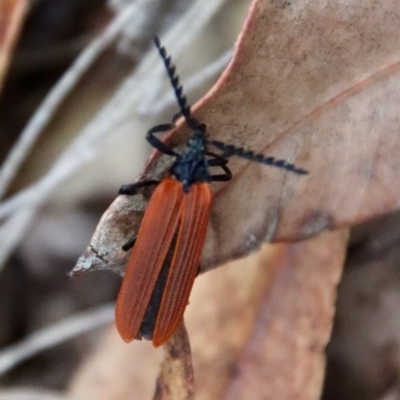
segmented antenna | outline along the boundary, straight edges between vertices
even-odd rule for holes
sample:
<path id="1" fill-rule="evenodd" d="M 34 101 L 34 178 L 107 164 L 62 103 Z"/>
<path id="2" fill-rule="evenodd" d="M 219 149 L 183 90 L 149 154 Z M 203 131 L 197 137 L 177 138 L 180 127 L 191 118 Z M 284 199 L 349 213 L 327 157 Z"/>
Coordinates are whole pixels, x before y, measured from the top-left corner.
<path id="1" fill-rule="evenodd" d="M 166 68 L 171 84 L 173 88 L 182 114 L 191 128 L 195 129 L 199 127 L 199 123 L 191 116 L 190 107 L 187 103 L 186 97 L 183 93 L 183 88 L 179 82 L 179 78 L 176 74 L 176 69 L 175 65 L 171 61 L 171 57 L 167 53 L 165 48 L 161 44 L 159 38 L 155 35 L 154 41 L 157 48 Z"/>
<path id="2" fill-rule="evenodd" d="M 154 41 L 165 66 L 178 103 L 180 108 L 180 112 L 184 117 L 189 126 L 197 133 L 205 134 L 206 126 L 198 122 L 195 118 L 191 116 L 190 107 L 187 103 L 186 97 L 183 93 L 183 88 L 179 82 L 179 78 L 176 74 L 176 66 L 171 62 L 171 58 L 167 53 L 165 48 L 161 44 L 159 38 L 155 35 Z M 264 155 L 243 149 L 232 145 L 228 145 L 222 142 L 212 140 L 206 142 L 223 151 L 221 156 L 227 158 L 232 156 L 236 156 L 260 163 L 279 168 L 302 175 L 308 174 L 308 171 L 297 167 L 293 164 L 288 163 L 284 160 L 278 160 L 273 157 L 265 157 Z"/>
<path id="3" fill-rule="evenodd" d="M 297 167 L 293 164 L 289 164 L 284 160 L 278 160 L 273 157 L 266 157 L 262 154 L 251 151 L 246 150 L 242 148 L 236 147 L 232 145 L 228 145 L 219 141 L 211 140 L 206 142 L 214 146 L 224 152 L 220 155 L 225 158 L 228 158 L 232 156 L 236 156 L 260 163 L 279 168 L 302 175 L 308 174 L 308 171 Z"/>

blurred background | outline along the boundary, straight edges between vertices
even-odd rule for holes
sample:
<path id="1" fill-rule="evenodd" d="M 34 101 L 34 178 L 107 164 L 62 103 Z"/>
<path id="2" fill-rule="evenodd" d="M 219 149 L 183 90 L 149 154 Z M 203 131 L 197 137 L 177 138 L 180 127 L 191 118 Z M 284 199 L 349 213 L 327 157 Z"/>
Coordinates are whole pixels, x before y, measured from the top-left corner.
<path id="1" fill-rule="evenodd" d="M 227 64 L 250 4 L 250 0 L 214 0 L 189 2 L 184 0 L 33 0 L 29 1 L 1 1 L 2 25 L 15 27 L 3 50 L 1 64 L 3 79 L 0 101 L 1 158 L 14 166 L 9 170 L 2 169 L 0 192 L 6 200 L 0 206 L 0 213 L 3 223 L 0 229 L 0 398 L 30 399 L 63 398 L 150 399 L 162 353 L 147 343 L 135 343 L 135 349 L 129 350 L 116 335 L 113 325 L 113 305 L 122 278 L 109 271 L 100 271 L 67 280 L 67 275 L 87 245 L 102 214 L 115 198 L 120 185 L 134 181 L 151 151 L 145 140 L 145 132 L 154 124 L 169 121 L 176 108 L 163 68 L 152 44 L 154 33 L 160 36 L 176 64 L 190 102 L 194 102 L 209 90 Z M 324 399 L 397 399 L 400 354 L 398 348 L 400 322 L 398 307 L 400 301 L 397 240 L 400 216 L 396 214 L 356 229 L 353 233 L 346 270 L 339 294 L 337 318 L 332 341 L 329 346 L 328 369 Z M 118 358 L 137 365 L 125 377 Z M 97 392 L 91 392 L 83 387 L 96 378 Z M 42 329 L 43 336 L 28 336 Z M 102 374 L 91 372 L 100 365 Z M 126 395 L 134 386 L 136 395 Z M 69 79 L 60 80 L 65 73 Z"/>

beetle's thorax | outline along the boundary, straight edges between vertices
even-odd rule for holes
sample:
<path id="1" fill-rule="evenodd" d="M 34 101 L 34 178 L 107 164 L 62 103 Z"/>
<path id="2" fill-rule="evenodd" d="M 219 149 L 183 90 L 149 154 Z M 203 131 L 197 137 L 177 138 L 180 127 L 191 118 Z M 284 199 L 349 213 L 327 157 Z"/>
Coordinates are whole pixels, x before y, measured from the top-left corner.
<path id="1" fill-rule="evenodd" d="M 188 142 L 182 152 L 177 155 L 174 163 L 171 168 L 171 174 L 182 183 L 185 192 L 189 191 L 191 185 L 197 182 L 206 182 L 210 181 L 210 175 L 208 171 L 208 165 L 205 153 L 205 144 L 203 135 L 198 133 L 192 138 Z"/>

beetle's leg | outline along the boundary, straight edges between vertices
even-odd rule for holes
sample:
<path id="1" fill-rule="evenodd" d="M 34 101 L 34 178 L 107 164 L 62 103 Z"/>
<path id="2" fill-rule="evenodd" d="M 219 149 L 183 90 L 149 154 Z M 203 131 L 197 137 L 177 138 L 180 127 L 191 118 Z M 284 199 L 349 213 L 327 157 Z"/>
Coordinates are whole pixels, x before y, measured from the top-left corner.
<path id="1" fill-rule="evenodd" d="M 167 154 L 173 156 L 177 155 L 176 154 L 172 149 L 163 142 L 156 136 L 155 137 L 155 133 L 168 131 L 174 128 L 174 124 L 160 124 L 162 125 L 157 125 L 152 128 L 147 132 L 146 137 L 147 140 L 151 145 L 162 153 Z"/>
<path id="2" fill-rule="evenodd" d="M 208 165 L 212 167 L 217 166 L 222 168 L 224 172 L 224 174 L 219 174 L 211 175 L 211 181 L 228 181 L 232 178 L 232 174 L 230 170 L 227 166 L 228 160 L 225 158 L 217 154 L 208 151 L 204 153 L 209 156 L 213 157 L 215 157 L 208 160 Z"/>
<path id="3" fill-rule="evenodd" d="M 138 194 L 137 189 L 144 187 L 155 185 L 156 185 L 160 182 L 156 180 L 149 180 L 147 181 L 142 181 L 131 184 L 123 185 L 120 188 L 118 194 L 123 195 L 134 195 Z"/>
<path id="4" fill-rule="evenodd" d="M 134 245 L 137 238 L 137 236 L 136 236 L 132 238 L 131 238 L 122 246 L 122 250 L 125 251 L 127 251 L 131 249 Z"/>

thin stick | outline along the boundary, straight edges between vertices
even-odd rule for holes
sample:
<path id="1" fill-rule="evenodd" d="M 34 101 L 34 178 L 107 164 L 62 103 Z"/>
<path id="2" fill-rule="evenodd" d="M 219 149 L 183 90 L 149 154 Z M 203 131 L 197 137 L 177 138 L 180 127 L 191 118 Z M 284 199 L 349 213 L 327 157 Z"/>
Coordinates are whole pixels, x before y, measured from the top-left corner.
<path id="1" fill-rule="evenodd" d="M 15 389 L 1 390 L 0 393 L 0 400 L 72 400 L 76 399 L 69 396 L 54 392 L 46 390 L 21 388 L 13 388 Z"/>
<path id="2" fill-rule="evenodd" d="M 109 323 L 114 319 L 114 304 L 109 304 L 83 313 L 77 314 L 71 317 L 64 319 L 60 322 L 42 329 L 30 335 L 19 343 L 10 346 L 4 349 L 0 353 L 0 375 L 5 373 L 18 364 L 31 357 L 47 349 L 51 348 L 72 338 L 86 332 Z"/>

